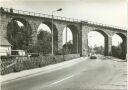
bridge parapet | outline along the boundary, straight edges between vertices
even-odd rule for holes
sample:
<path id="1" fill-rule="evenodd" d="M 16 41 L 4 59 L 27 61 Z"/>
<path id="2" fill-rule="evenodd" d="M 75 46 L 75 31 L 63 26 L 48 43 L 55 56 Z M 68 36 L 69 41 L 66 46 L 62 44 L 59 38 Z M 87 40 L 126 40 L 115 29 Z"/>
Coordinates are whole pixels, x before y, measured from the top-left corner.
<path id="1" fill-rule="evenodd" d="M 48 18 L 52 19 L 52 15 L 45 14 L 32 12 L 27 11 L 19 10 L 14 9 L 6 8 L 1 7 L 1 12 L 13 13 L 18 14 L 26 15 L 33 16 L 41 17 Z M 67 21 L 74 22 L 82 22 L 78 19 L 68 18 L 67 17 L 55 16 L 54 14 L 54 19 Z"/>
<path id="2" fill-rule="evenodd" d="M 54 19 L 64 21 L 70 22 L 74 22 L 86 24 L 96 26 L 103 27 L 104 28 L 115 29 L 127 31 L 128 29 L 128 28 L 121 27 L 110 25 L 105 24 L 92 21 L 87 20 L 83 20 L 71 18 L 64 17 L 60 16 L 55 16 L 54 14 Z M 0 13 L 1 12 L 11 13 L 24 15 L 33 16 L 40 17 L 52 19 L 52 15 L 45 14 L 32 12 L 21 10 L 14 9 L 10 8 L 5 8 L 1 7 L 0 9 Z"/>
<path id="3" fill-rule="evenodd" d="M 104 28 L 113 29 L 120 30 L 127 31 L 128 29 L 124 27 L 120 27 L 112 25 L 109 25 L 101 23 L 91 21 L 87 20 L 83 20 L 85 21 L 81 21 L 82 23 L 92 26 L 100 27 Z"/>

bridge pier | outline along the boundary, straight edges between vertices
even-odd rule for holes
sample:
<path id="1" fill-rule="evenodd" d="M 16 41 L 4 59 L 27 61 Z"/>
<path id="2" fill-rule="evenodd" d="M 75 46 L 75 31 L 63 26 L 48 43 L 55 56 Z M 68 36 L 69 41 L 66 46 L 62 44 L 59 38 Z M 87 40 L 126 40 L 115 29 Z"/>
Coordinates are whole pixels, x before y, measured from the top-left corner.
<path id="1" fill-rule="evenodd" d="M 63 48 L 63 31 L 66 26 L 66 24 L 54 22 L 55 25 L 58 33 L 57 38 L 58 38 L 57 45 L 58 45 L 57 48 L 58 46 L 58 51 L 61 51 Z"/>
<path id="2" fill-rule="evenodd" d="M 11 20 L 12 19 L 6 16 L 8 15 L 0 14 L 0 36 L 5 37 L 6 39 L 7 35 L 7 28 L 8 24 Z M 0 13 L 1 13 L 1 12 L 0 11 Z"/>
<path id="3" fill-rule="evenodd" d="M 35 22 L 29 22 L 30 26 L 31 26 L 32 34 L 32 43 L 34 46 L 37 42 L 37 32 L 39 24 L 38 24 Z"/>
<path id="4" fill-rule="evenodd" d="M 106 37 L 105 38 L 105 46 L 104 49 L 105 47 L 104 53 L 105 51 L 104 55 L 107 56 L 111 56 L 112 54 L 112 37 L 110 36 Z"/>
<path id="5" fill-rule="evenodd" d="M 65 26 L 59 25 L 57 25 L 58 35 L 58 51 L 62 49 L 63 47 L 63 36 L 62 38 L 63 34 L 63 30 Z"/>
<path id="6" fill-rule="evenodd" d="M 88 47 L 89 49 L 88 42 L 88 34 L 89 30 L 88 27 L 84 26 L 82 26 L 82 56 L 88 56 L 89 52 Z"/>
<path id="7" fill-rule="evenodd" d="M 127 54 L 127 38 L 123 38 L 123 41 L 121 46 L 122 48 L 122 59 L 126 59 L 127 57 L 126 58 Z"/>

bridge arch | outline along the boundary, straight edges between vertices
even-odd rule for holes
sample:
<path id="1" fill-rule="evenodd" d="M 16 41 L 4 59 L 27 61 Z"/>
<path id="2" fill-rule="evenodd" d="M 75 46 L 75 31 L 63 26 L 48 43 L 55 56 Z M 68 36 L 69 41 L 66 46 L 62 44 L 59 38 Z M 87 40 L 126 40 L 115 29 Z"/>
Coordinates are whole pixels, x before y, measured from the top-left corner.
<path id="1" fill-rule="evenodd" d="M 65 28 L 63 29 L 63 38 L 65 37 L 65 38 L 67 38 L 65 39 L 66 40 L 65 43 L 69 44 L 70 43 L 72 46 L 71 47 L 70 53 L 78 53 L 79 51 L 78 49 L 79 49 L 79 44 L 78 44 L 79 42 L 78 41 L 79 41 L 79 32 L 77 27 L 75 25 L 70 25 L 70 24 L 65 26 Z M 70 40 L 70 41 L 67 41 L 67 40 Z M 69 38 L 70 38 L 70 39 Z M 64 39 L 63 39 L 64 40 Z M 67 40 L 66 39 L 67 39 Z M 64 42 L 64 41 L 63 42 Z"/>
<path id="2" fill-rule="evenodd" d="M 114 47 L 113 45 L 112 51 L 112 55 L 119 58 L 124 59 L 126 58 L 127 50 L 127 39 L 126 35 L 125 35 L 122 33 L 116 33 L 111 37 L 114 37 L 114 35 L 118 35 L 122 40 L 122 42 L 120 42 L 120 43 L 117 47 L 121 48 L 120 49 L 120 52 L 116 53 L 120 55 L 117 56 L 115 55 L 116 51 L 115 53 Z"/>
<path id="3" fill-rule="evenodd" d="M 7 26 L 7 30 L 9 26 L 13 21 L 18 21 L 18 22 L 22 23 L 27 30 L 27 31 L 31 32 L 30 31 L 32 32 L 32 30 L 31 26 L 27 20 L 23 18 L 16 17 L 12 18 L 11 19 L 8 23 Z"/>
<path id="4" fill-rule="evenodd" d="M 126 39 L 126 35 L 122 33 L 114 33 L 118 35 L 124 40 Z"/>
<path id="5" fill-rule="evenodd" d="M 56 53 L 58 49 L 58 31 L 55 24 L 53 24 L 53 37 L 54 47 L 53 51 L 54 49 L 54 53 Z M 41 29 L 45 30 L 44 29 L 49 29 L 44 31 L 48 31 L 51 39 L 52 37 L 52 22 L 48 21 L 44 21 L 42 22 L 38 25 L 38 29 L 41 24 L 43 25 Z M 41 32 L 37 30 L 37 42 L 38 40 L 39 32 Z M 51 40 L 49 41 L 51 44 L 52 46 L 52 41 Z M 45 27 L 44 28 L 44 26 L 45 26 Z M 48 28 L 46 28 L 46 27 L 47 27 Z M 51 46 L 50 45 L 50 47 L 51 47 Z"/>
<path id="6" fill-rule="evenodd" d="M 21 49 L 26 50 L 29 45 L 32 41 L 32 31 L 31 27 L 29 23 L 26 19 L 22 18 L 21 18 L 15 17 L 17 18 L 13 18 L 9 21 L 11 22 L 8 22 L 7 27 L 7 37 L 8 41 L 12 44 L 12 49 Z"/>
<path id="7" fill-rule="evenodd" d="M 110 41 L 111 41 L 109 37 L 110 37 L 108 33 L 104 32 L 105 31 L 98 29 L 94 29 L 96 30 L 91 30 L 88 34 L 91 32 L 95 31 L 101 34 L 104 38 L 104 47 L 103 45 L 104 49 L 104 55 L 106 56 L 110 54 L 111 52 L 112 51 L 108 49 L 112 47 L 109 47 L 109 44 L 111 44 Z M 89 38 L 89 37 L 88 36 L 88 38 Z M 88 48 L 89 48 L 89 47 L 88 46 Z M 88 50 L 88 52 L 89 52 L 89 51 Z"/>

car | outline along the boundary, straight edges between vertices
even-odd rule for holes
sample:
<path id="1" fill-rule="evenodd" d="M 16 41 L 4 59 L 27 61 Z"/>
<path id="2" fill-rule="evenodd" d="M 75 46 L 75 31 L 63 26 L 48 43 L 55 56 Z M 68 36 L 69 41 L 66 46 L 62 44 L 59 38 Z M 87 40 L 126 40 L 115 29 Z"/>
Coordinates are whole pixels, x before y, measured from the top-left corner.
<path id="1" fill-rule="evenodd" d="M 91 58 L 89 59 L 97 59 L 97 57 L 93 55 L 89 57 Z"/>
<path id="2" fill-rule="evenodd" d="M 38 57 L 39 55 L 39 53 L 29 53 L 29 55 L 27 56 L 32 57 Z"/>
<path id="3" fill-rule="evenodd" d="M 25 56 L 26 54 L 24 50 L 11 50 L 11 56 Z"/>

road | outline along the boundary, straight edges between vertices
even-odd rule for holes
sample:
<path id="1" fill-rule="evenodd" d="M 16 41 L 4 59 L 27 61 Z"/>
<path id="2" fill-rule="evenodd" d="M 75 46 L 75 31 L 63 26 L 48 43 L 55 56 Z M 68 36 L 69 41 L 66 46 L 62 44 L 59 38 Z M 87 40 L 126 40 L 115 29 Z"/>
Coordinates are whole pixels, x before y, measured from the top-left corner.
<path id="1" fill-rule="evenodd" d="M 81 62 L 69 67 L 53 71 L 49 73 L 42 74 L 36 75 L 38 76 L 33 76 L 21 79 L 11 81 L 11 82 L 6 83 L 2 83 L 1 87 L 2 89 L 3 90 L 79 90 L 96 89 L 110 89 L 114 87 L 114 89 L 122 89 L 126 90 L 126 86 L 125 83 L 121 86 L 116 85 L 114 86 L 114 84 L 108 85 L 111 83 L 118 83 L 116 82 L 122 83 L 123 80 L 126 80 L 126 72 L 125 70 L 125 74 L 124 73 L 124 69 L 126 68 L 120 69 L 119 67 L 123 66 L 125 62 L 118 62 L 107 60 L 102 60 L 98 59 L 96 60 L 84 60 Z M 124 75 L 123 78 L 120 81 L 120 77 L 123 73 Z M 127 82 L 125 81 L 123 81 L 123 82 Z M 121 66 L 116 66 L 119 65 Z"/>

